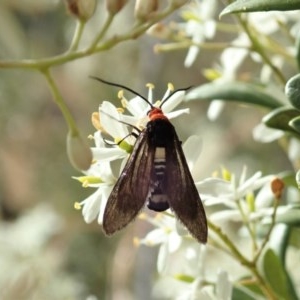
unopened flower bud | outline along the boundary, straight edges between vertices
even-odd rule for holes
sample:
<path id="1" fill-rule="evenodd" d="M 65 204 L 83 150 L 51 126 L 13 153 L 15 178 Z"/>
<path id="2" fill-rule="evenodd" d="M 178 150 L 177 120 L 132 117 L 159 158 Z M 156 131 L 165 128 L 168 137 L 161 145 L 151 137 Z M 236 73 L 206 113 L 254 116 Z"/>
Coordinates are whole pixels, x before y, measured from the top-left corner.
<path id="1" fill-rule="evenodd" d="M 124 7 L 127 2 L 127 0 L 106 0 L 106 7 L 108 12 L 113 15 L 117 13 Z"/>
<path id="2" fill-rule="evenodd" d="M 67 136 L 67 152 L 69 159 L 71 163 L 76 169 L 81 170 L 87 170 L 90 166 L 92 162 L 92 154 L 91 150 L 79 134 L 72 134 L 70 131 Z"/>
<path id="3" fill-rule="evenodd" d="M 284 190 L 284 183 L 280 178 L 276 178 L 272 180 L 271 185 L 271 189 L 273 193 L 277 199 L 281 198 L 283 190 Z"/>
<path id="4" fill-rule="evenodd" d="M 95 1 L 97 0 L 65 0 L 67 7 L 68 11 L 74 16 L 84 21 L 85 21 L 91 18 L 93 15 L 95 11 L 97 2 Z"/>
<path id="5" fill-rule="evenodd" d="M 136 0 L 135 9 L 135 16 L 136 18 L 144 21 L 149 19 L 154 12 L 157 11 L 158 7 L 158 1 L 156 0 Z"/>
<path id="6" fill-rule="evenodd" d="M 154 37 L 161 39 L 166 39 L 170 37 L 172 33 L 172 32 L 169 27 L 162 23 L 156 23 L 147 30 L 147 34 L 148 34 Z"/>

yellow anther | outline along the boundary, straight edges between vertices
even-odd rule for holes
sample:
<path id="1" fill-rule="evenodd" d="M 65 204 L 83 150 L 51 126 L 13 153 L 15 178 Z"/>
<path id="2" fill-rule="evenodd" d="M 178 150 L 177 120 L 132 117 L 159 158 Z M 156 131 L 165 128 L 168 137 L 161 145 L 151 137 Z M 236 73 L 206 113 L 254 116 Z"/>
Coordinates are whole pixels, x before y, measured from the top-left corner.
<path id="1" fill-rule="evenodd" d="M 91 121 L 93 125 L 97 130 L 101 130 L 100 117 L 98 112 L 93 112 L 91 116 Z"/>
<path id="2" fill-rule="evenodd" d="M 140 245 L 140 239 L 138 237 L 134 237 L 133 240 L 133 244 L 136 248 L 137 247 Z"/>
<path id="3" fill-rule="evenodd" d="M 174 85 L 172 83 L 168 83 L 168 90 L 173 91 L 174 91 Z"/>
<path id="4" fill-rule="evenodd" d="M 106 132 L 102 125 L 101 124 L 99 112 L 94 112 L 93 114 L 92 112 L 91 121 L 94 127 L 98 130 L 102 132 Z"/>
<path id="5" fill-rule="evenodd" d="M 89 186 L 89 182 L 90 181 L 86 180 L 82 182 L 82 187 L 87 188 Z"/>
<path id="6" fill-rule="evenodd" d="M 124 107 L 122 108 L 127 108 L 128 104 L 128 101 L 124 98 L 121 99 L 121 105 Z"/>
<path id="7" fill-rule="evenodd" d="M 81 204 L 79 202 L 75 202 L 74 204 L 74 208 L 77 210 L 81 210 Z"/>
<path id="8" fill-rule="evenodd" d="M 117 95 L 119 99 L 122 99 L 124 96 L 124 91 L 123 90 L 119 90 L 118 94 Z"/>
<path id="9" fill-rule="evenodd" d="M 124 114 L 124 108 L 120 107 L 118 107 L 117 110 L 117 112 L 122 114 L 123 112 Z"/>
<path id="10" fill-rule="evenodd" d="M 155 87 L 155 85 L 151 83 L 147 83 L 146 86 L 148 89 L 154 89 Z"/>
<path id="11" fill-rule="evenodd" d="M 156 100 L 156 102 L 154 104 L 155 107 L 159 107 L 161 103 L 161 100 Z"/>
<path id="12" fill-rule="evenodd" d="M 140 213 L 138 217 L 138 218 L 142 220 L 146 220 L 147 219 L 147 215 L 144 213 Z"/>
<path id="13" fill-rule="evenodd" d="M 221 168 L 222 174 L 222 176 L 224 180 L 231 181 L 231 174 L 229 170 L 224 167 Z"/>

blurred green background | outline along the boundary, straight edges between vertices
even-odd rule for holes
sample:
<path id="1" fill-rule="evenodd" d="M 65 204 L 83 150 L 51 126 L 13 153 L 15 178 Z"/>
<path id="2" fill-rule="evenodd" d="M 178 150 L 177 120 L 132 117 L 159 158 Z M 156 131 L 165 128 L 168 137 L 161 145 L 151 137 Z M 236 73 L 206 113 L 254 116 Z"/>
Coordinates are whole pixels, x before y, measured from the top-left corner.
<path id="1" fill-rule="evenodd" d="M 81 175 L 69 165 L 65 144 L 67 129 L 65 122 L 51 97 L 50 91 L 43 77 L 32 71 L 0 69 L 0 200 L 1 210 L 0 233 L 0 299 L 97 299 L 151 299 L 151 287 L 156 275 L 156 248 L 134 247 L 132 241 L 135 235 L 144 236 L 151 226 L 139 220 L 112 238 L 106 238 L 97 222 L 90 224 L 84 222 L 80 211 L 74 210 L 74 202 L 79 202 L 92 193 L 93 189 L 85 189 L 70 177 Z M 95 132 L 89 118 L 103 100 L 111 100 L 118 106 L 117 89 L 105 86 L 89 79 L 89 74 L 126 85 L 146 95 L 145 83 L 150 82 L 156 85 L 155 94 L 157 99 L 163 95 L 168 82 L 172 82 L 177 88 L 200 84 L 205 81 L 201 71 L 216 64 L 219 51 L 202 51 L 192 68 L 187 69 L 183 66 L 186 50 L 168 53 L 154 54 L 153 47 L 158 41 L 146 35 L 139 39 L 121 44 L 110 50 L 81 60 L 71 62 L 53 69 L 53 74 L 62 94 L 74 116 L 84 137 Z M 192 114 L 173 120 L 180 137 L 184 142 L 190 134 L 199 134 L 203 139 L 203 167 L 197 176 L 201 179 L 208 177 L 222 165 L 240 174 L 244 163 L 249 167 L 249 174 L 260 169 L 265 173 L 275 173 L 291 167 L 277 144 L 258 144 L 252 140 L 252 128 L 259 123 L 265 111 L 255 107 L 239 106 L 233 103 L 228 104 L 222 116 L 215 122 L 209 122 L 206 116 L 207 102 L 188 103 Z M 74 19 L 68 15 L 62 1 L 32 0 L 15 1 L 0 0 L 0 60 L 28 58 L 32 59 L 56 55 L 66 50 L 70 44 L 75 24 Z M 133 3 L 130 1 L 112 28 L 116 32 L 131 25 L 133 16 Z M 105 9 L 101 0 L 98 8 L 85 33 L 85 39 L 89 40 L 100 27 Z M 244 73 L 257 72 L 251 64 L 246 64 Z M 278 158 L 272 164 L 267 160 L 270 156 Z"/>

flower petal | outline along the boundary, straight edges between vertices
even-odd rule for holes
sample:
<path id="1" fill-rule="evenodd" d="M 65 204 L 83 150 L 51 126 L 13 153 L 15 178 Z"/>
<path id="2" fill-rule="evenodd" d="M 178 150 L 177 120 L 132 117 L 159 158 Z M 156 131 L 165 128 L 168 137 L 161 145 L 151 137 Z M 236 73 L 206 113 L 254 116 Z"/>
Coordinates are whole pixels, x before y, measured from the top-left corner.
<path id="1" fill-rule="evenodd" d="M 284 135 L 284 132 L 280 130 L 274 129 L 267 127 L 265 124 L 261 123 L 260 124 L 253 128 L 253 136 L 254 140 L 264 143 L 268 143 L 276 140 L 280 138 Z"/>
<path id="2" fill-rule="evenodd" d="M 202 138 L 201 138 L 198 136 L 194 135 L 189 137 L 182 147 L 188 164 L 190 170 L 192 170 L 200 155 L 202 148 Z"/>
<path id="3" fill-rule="evenodd" d="M 83 201 L 82 200 L 81 205 L 83 205 L 82 214 L 85 221 L 85 222 L 89 224 L 90 223 L 94 220 L 95 220 L 97 216 L 99 213 L 100 205 L 102 197 L 101 192 L 101 188 L 99 188 L 99 189 Z"/>
<path id="4" fill-rule="evenodd" d="M 207 112 L 207 116 L 209 120 L 214 121 L 219 117 L 225 106 L 225 102 L 221 100 L 213 100 L 210 104 L 208 109 Z"/>
<path id="5" fill-rule="evenodd" d="M 123 158 L 127 156 L 128 155 L 125 151 L 118 147 L 108 148 L 98 148 L 92 147 L 91 150 L 92 150 L 93 158 L 102 162 L 108 162 Z"/>
<path id="6" fill-rule="evenodd" d="M 171 112 L 164 114 L 166 115 L 168 119 L 173 119 L 183 114 L 188 114 L 190 113 L 190 109 L 188 108 L 186 109 L 182 109 Z"/>
<path id="7" fill-rule="evenodd" d="M 170 97 L 165 103 L 164 101 L 163 108 L 164 112 L 167 113 L 173 111 L 173 109 L 177 107 L 183 100 L 186 93 L 185 91 L 181 91 L 181 90 L 176 92 L 171 96 Z"/>
<path id="8" fill-rule="evenodd" d="M 117 121 L 121 119 L 119 114 L 115 106 L 111 103 L 107 101 L 104 101 L 100 107 L 99 111 L 101 124 L 104 128 L 112 137 L 117 138 L 123 138 L 128 135 L 128 131 L 127 126 Z"/>

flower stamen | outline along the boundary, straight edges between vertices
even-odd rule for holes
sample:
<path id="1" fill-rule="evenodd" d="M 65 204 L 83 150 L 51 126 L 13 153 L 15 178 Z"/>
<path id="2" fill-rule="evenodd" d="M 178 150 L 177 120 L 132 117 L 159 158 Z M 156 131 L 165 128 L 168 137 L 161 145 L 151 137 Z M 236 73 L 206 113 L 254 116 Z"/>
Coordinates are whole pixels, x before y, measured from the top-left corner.
<path id="1" fill-rule="evenodd" d="M 148 89 L 148 101 L 151 103 L 153 103 L 153 89 L 155 88 L 154 84 L 150 83 L 147 83 L 146 86 Z"/>
<path id="2" fill-rule="evenodd" d="M 77 210 L 81 210 L 82 207 L 80 203 L 79 202 L 75 202 L 74 204 L 74 208 Z"/>

